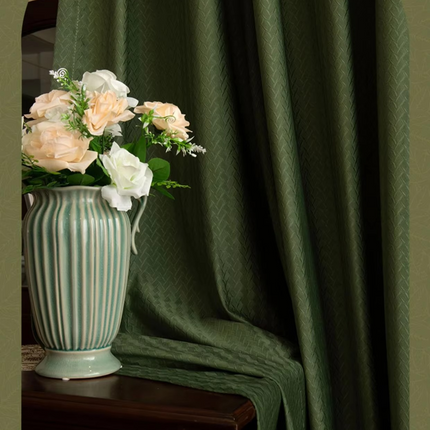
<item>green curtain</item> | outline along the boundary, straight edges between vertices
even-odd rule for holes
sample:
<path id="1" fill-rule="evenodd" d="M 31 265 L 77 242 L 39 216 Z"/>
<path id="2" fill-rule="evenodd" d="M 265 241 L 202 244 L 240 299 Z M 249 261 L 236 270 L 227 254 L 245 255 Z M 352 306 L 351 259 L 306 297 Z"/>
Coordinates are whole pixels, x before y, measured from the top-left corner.
<path id="1" fill-rule="evenodd" d="M 142 101 L 175 102 L 188 117 L 197 143 L 207 148 L 207 154 L 192 159 L 171 155 L 172 178 L 191 185 L 191 190 L 179 190 L 174 202 L 159 196 L 151 197 L 142 221 L 138 244 L 139 255 L 132 257 L 127 299 L 120 333 L 114 344 L 114 353 L 124 362 L 120 374 L 161 380 L 211 391 L 240 394 L 251 399 L 256 408 L 259 430 L 408 429 L 408 297 L 408 30 L 400 0 L 180 0 L 90 0 L 60 0 L 54 64 L 66 68 L 77 79 L 87 70 L 110 69 L 132 89 L 130 95 Z M 136 130 L 129 126 L 125 136 L 132 136 Z"/>

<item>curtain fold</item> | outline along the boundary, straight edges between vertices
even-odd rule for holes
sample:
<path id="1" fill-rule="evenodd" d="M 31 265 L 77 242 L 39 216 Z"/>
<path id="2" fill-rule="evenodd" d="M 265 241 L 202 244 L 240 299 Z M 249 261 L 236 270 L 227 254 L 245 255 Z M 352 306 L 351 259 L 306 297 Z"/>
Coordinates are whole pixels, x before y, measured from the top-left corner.
<path id="1" fill-rule="evenodd" d="M 174 203 L 159 196 L 151 197 L 142 221 L 137 256 L 132 256 L 127 297 L 121 330 L 112 348 L 123 364 L 121 374 L 160 380 L 218 392 L 236 393 L 250 398 L 256 407 L 259 430 L 408 429 L 408 251 L 408 32 L 400 0 L 369 1 L 262 0 L 110 1 L 60 0 L 55 51 L 55 67 L 65 67 L 76 80 L 87 70 L 108 69 L 116 73 L 139 101 L 175 102 L 186 114 L 197 143 L 207 148 L 207 153 L 192 160 L 169 154 L 173 178 L 193 188 L 176 193 Z M 127 124 L 124 140 L 136 134 L 135 126 Z M 161 154 L 161 148 L 154 148 L 151 155 Z"/>

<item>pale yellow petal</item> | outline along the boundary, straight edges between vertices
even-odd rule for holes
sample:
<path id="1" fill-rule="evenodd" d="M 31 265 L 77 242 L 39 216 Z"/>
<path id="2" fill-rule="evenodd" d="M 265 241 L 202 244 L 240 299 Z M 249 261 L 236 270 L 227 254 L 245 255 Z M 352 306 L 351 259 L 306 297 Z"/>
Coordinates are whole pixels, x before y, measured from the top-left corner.
<path id="1" fill-rule="evenodd" d="M 44 159 L 42 160 L 38 160 L 37 165 L 43 167 L 47 170 L 53 172 L 57 172 L 64 169 L 67 169 L 69 164 L 66 162 L 62 160 L 54 159 Z"/>
<path id="2" fill-rule="evenodd" d="M 97 159 L 98 153 L 94 151 L 87 151 L 85 155 L 80 162 L 70 163 L 68 163 L 68 167 L 67 168 L 71 171 L 76 171 L 81 173 L 84 174 L 86 169 L 90 166 L 89 165 Z"/>

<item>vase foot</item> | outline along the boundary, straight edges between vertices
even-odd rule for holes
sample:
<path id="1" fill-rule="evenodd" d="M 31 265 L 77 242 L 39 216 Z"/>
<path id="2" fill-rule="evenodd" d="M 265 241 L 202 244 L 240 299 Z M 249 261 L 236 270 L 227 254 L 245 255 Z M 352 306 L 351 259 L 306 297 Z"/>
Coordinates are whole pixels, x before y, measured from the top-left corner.
<path id="1" fill-rule="evenodd" d="M 39 363 L 35 370 L 36 374 L 46 377 L 65 380 L 74 379 L 82 379 L 100 377 L 114 373 L 122 367 L 120 362 L 111 352 L 111 346 L 105 348 L 85 351 L 64 351 L 45 349 L 46 355 L 44 359 Z"/>

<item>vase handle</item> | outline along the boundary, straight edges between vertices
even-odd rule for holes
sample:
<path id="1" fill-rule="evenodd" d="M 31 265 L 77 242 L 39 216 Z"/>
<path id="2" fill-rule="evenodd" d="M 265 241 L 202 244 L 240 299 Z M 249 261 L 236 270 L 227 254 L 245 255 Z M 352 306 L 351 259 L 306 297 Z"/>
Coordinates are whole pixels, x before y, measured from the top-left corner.
<path id="1" fill-rule="evenodd" d="M 132 224 L 131 241 L 131 247 L 133 254 L 137 255 L 138 254 L 136 246 L 135 241 L 136 232 L 140 232 L 139 225 L 140 220 L 145 209 L 147 202 L 147 196 L 142 197 L 144 198 L 139 199 L 139 207 L 135 216 Z"/>

